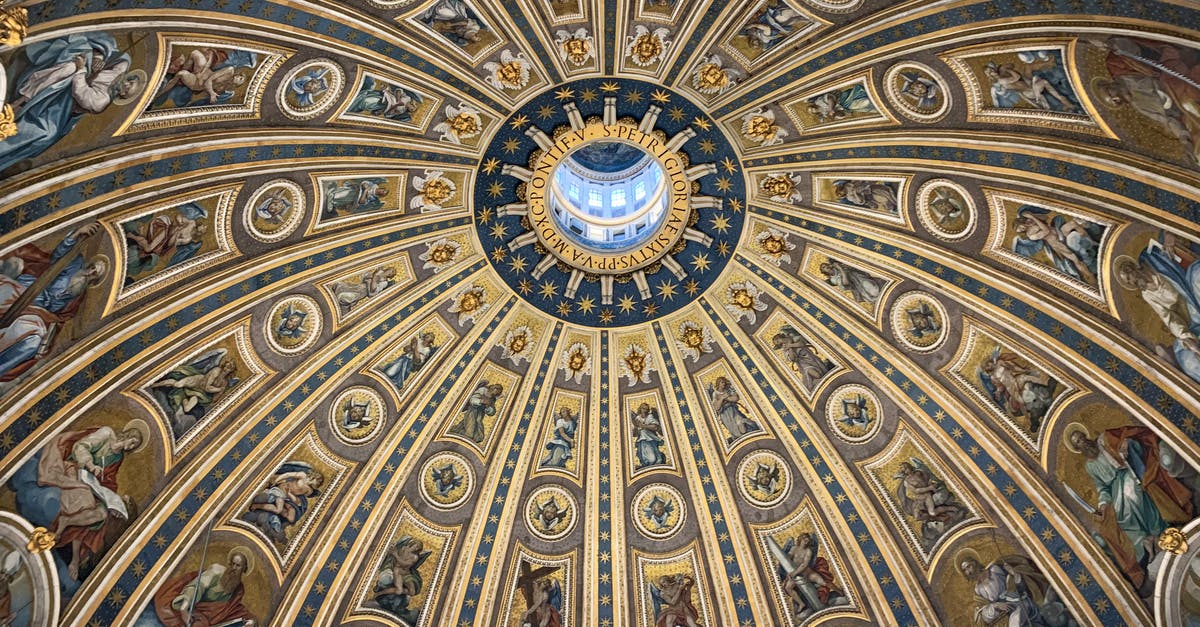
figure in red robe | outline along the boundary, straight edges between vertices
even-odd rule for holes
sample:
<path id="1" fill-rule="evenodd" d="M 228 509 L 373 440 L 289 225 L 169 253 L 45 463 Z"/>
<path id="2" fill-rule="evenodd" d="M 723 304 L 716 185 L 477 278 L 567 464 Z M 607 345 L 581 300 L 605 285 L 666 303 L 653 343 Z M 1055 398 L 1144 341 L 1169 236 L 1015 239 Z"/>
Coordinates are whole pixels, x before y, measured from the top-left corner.
<path id="1" fill-rule="evenodd" d="M 167 581 L 154 596 L 154 610 L 159 620 L 167 627 L 211 627 L 233 625 L 240 627 L 253 627 L 256 623 L 253 615 L 243 603 L 245 589 L 242 577 L 251 571 L 252 560 L 248 551 L 241 547 L 235 547 L 229 553 L 225 564 L 213 563 L 199 573 L 192 572 L 179 575 Z"/>

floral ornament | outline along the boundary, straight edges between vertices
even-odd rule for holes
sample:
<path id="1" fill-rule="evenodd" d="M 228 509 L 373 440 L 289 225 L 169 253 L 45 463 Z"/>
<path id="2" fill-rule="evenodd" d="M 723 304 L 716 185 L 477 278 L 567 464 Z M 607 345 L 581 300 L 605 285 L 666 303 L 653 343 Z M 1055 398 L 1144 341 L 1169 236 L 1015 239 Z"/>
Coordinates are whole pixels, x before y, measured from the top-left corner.
<path id="1" fill-rule="evenodd" d="M 478 110 L 465 103 L 461 103 L 457 108 L 451 105 L 445 107 L 445 120 L 434 127 L 434 132 L 440 133 L 441 140 L 457 144 L 461 144 L 463 140 L 478 136 L 482 132 L 483 124 Z"/>
<path id="2" fill-rule="evenodd" d="M 745 316 L 750 324 L 755 324 L 757 320 L 757 312 L 766 310 L 767 306 L 760 298 L 760 292 L 757 287 L 748 281 L 733 282 L 727 287 L 726 294 L 727 301 L 724 308 L 739 321 Z"/>
<path id="3" fill-rule="evenodd" d="M 741 73 L 736 70 L 723 67 L 723 59 L 717 55 L 712 55 L 702 62 L 696 69 L 692 78 L 692 86 L 702 94 L 711 95 L 723 93 L 736 85 Z"/>
<path id="4" fill-rule="evenodd" d="M 683 322 L 678 329 L 678 335 L 676 339 L 676 345 L 685 358 L 692 358 L 694 362 L 699 360 L 701 354 L 711 353 L 713 338 L 708 328 L 690 320 Z"/>
<path id="5" fill-rule="evenodd" d="M 664 27 L 660 27 L 652 31 L 643 25 L 637 25 L 634 30 L 634 34 L 627 37 L 626 54 L 636 65 L 641 66 L 651 65 L 661 60 L 671 42 L 668 38 L 670 31 Z"/>
<path id="6" fill-rule="evenodd" d="M 795 245 L 788 240 L 788 234 L 773 227 L 769 227 L 756 235 L 755 239 L 761 251 L 761 256 L 778 267 L 785 263 L 791 264 L 792 259 L 788 251 L 795 250 Z"/>
<path id="7" fill-rule="evenodd" d="M 519 365 L 521 360 L 528 360 L 533 346 L 532 331 L 528 326 L 522 325 L 509 330 L 505 337 L 504 341 L 500 344 L 502 351 L 501 359 L 509 359 L 515 365 Z"/>
<path id="8" fill-rule="evenodd" d="M 18 129 L 15 120 L 15 113 L 10 105 L 4 105 L 0 110 L 0 139 L 16 136 Z"/>
<path id="9" fill-rule="evenodd" d="M 556 32 L 555 43 L 559 46 L 560 58 L 577 66 L 582 66 L 593 57 L 594 42 L 593 38 L 585 28 L 580 28 L 573 33 L 562 30 Z"/>
<path id="10" fill-rule="evenodd" d="M 656 370 L 646 349 L 637 344 L 630 344 L 625 351 L 622 360 L 622 375 L 628 377 L 627 385 L 631 387 L 639 383 L 651 383 L 650 373 Z"/>
<path id="11" fill-rule="evenodd" d="M 428 211 L 439 210 L 443 208 L 443 204 L 451 199 L 457 191 L 457 186 L 453 181 L 445 177 L 443 171 L 437 170 L 425 170 L 424 176 L 413 176 L 413 187 L 419 192 L 410 203 L 410 208 L 422 211 Z"/>
<path id="12" fill-rule="evenodd" d="M 499 62 L 488 62 L 483 65 L 484 70 L 489 74 L 484 78 L 488 84 L 498 89 L 505 89 L 518 90 L 523 88 L 528 84 L 530 77 L 530 66 L 528 60 L 523 53 L 514 54 L 507 49 L 501 53 Z"/>
<path id="13" fill-rule="evenodd" d="M 427 245 L 427 250 L 417 258 L 424 262 L 423 269 L 432 269 L 436 273 L 456 262 L 463 246 L 456 241 L 443 237 Z"/>
<path id="14" fill-rule="evenodd" d="M 449 312 L 458 314 L 458 326 L 465 326 L 468 322 L 473 324 L 478 316 L 486 311 L 491 307 L 491 303 L 487 301 L 485 287 L 477 285 L 472 286 L 462 290 L 453 297 Z"/>
<path id="15" fill-rule="evenodd" d="M 771 201 L 797 205 L 804 199 L 799 187 L 802 181 L 800 174 L 773 172 L 765 175 L 759 182 L 760 189 L 766 194 Z"/>
<path id="16" fill-rule="evenodd" d="M 564 381 L 573 379 L 576 384 L 580 384 L 584 376 L 590 374 L 590 353 L 587 345 L 581 342 L 576 342 L 567 348 L 562 354 L 562 362 L 561 369 L 564 373 Z"/>
<path id="17" fill-rule="evenodd" d="M 783 142 L 783 138 L 789 135 L 788 131 L 775 124 L 775 116 L 774 112 L 763 107 L 758 107 L 744 115 L 741 130 L 743 137 L 750 141 L 761 144 L 763 147 L 776 145 Z"/>

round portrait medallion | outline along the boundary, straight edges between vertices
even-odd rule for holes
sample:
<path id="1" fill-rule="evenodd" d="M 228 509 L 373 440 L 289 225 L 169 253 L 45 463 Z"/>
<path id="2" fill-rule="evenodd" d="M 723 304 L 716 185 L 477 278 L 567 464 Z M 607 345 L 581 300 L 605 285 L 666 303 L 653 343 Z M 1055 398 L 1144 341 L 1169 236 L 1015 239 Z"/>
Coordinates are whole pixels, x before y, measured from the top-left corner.
<path id="1" fill-rule="evenodd" d="M 861 385 L 852 384 L 839 387 L 831 394 L 826 406 L 826 415 L 828 423 L 839 438 L 852 443 L 860 443 L 870 440 L 879 430 L 882 420 L 880 404 L 874 392 Z"/>
<path id="2" fill-rule="evenodd" d="M 255 191 L 243 209 L 243 224 L 249 234 L 256 240 L 266 243 L 277 242 L 289 236 L 299 226 L 304 214 L 305 194 L 298 185 L 290 180 L 278 179 L 267 183 Z"/>
<path id="3" fill-rule="evenodd" d="M 285 298 L 274 305 L 264 322 L 264 333 L 272 349 L 280 353 L 289 355 L 301 353 L 311 347 L 320 335 L 322 327 L 322 318 L 320 306 L 310 296 L 296 295 Z"/>
<path id="4" fill-rule="evenodd" d="M 948 316 L 942 303 L 930 294 L 918 290 L 901 295 L 893 304 L 891 314 L 892 331 L 905 347 L 917 352 L 930 352 L 940 347 L 947 337 L 946 327 Z"/>
<path id="5" fill-rule="evenodd" d="M 384 421 L 384 403 L 381 395 L 373 389 L 363 386 L 355 386 L 343 390 L 336 398 L 330 410 L 330 423 L 336 437 L 346 444 L 357 445 L 368 442 L 379 433 Z"/>
<path id="6" fill-rule="evenodd" d="M 956 241 L 968 237 L 974 230 L 976 219 L 975 201 L 963 186 L 945 179 L 936 179 L 925 182 L 917 191 L 917 214 L 921 224 L 937 238 L 947 241 Z"/>
<path id="7" fill-rule="evenodd" d="M 467 500 L 474 486 L 474 471 L 469 462 L 461 455 L 451 452 L 444 452 L 431 457 L 421 469 L 421 492 L 426 501 L 438 509 L 447 510 L 455 509 Z"/>
<path id="8" fill-rule="evenodd" d="M 771 507 L 781 502 L 789 492 L 791 485 L 791 477 L 789 467 L 778 454 L 770 451 L 756 451 L 746 456 L 738 466 L 737 481 L 740 492 L 751 503 L 760 507 Z"/>
<path id="9" fill-rule="evenodd" d="M 528 499 L 525 510 L 525 522 L 531 532 L 536 536 L 544 540 L 551 541 L 562 539 L 574 529 L 578 518 L 578 509 L 574 497 L 565 489 L 556 485 L 546 485 L 535 490 Z"/>
<path id="10" fill-rule="evenodd" d="M 329 59 L 322 58 L 310 61 L 295 68 L 285 76 L 280 85 L 277 96 L 279 107 L 286 116 L 294 120 L 305 120 L 314 118 L 330 108 L 337 100 L 345 83 L 344 73 L 340 65 Z"/>
<path id="11" fill-rule="evenodd" d="M 947 83 L 933 70 L 927 66 L 916 62 L 904 62 L 896 65 L 889 69 L 885 76 L 884 82 L 889 100 L 903 115 L 915 121 L 926 123 L 936 122 L 946 116 L 952 106 L 951 96 L 946 87 Z"/>
<path id="12" fill-rule="evenodd" d="M 636 493 L 632 502 L 631 516 L 638 531 L 649 538 L 659 540 L 671 537 L 681 529 L 686 518 L 686 507 L 684 499 L 677 489 L 665 483 L 654 483 L 644 487 Z"/>

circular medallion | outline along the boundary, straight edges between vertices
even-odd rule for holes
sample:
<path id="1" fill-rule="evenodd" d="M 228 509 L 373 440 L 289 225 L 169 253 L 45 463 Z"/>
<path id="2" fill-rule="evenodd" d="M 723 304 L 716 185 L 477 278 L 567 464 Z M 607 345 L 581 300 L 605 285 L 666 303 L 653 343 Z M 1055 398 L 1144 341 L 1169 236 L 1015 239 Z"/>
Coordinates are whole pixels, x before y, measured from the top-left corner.
<path id="1" fill-rule="evenodd" d="M 305 194 L 298 185 L 290 180 L 278 179 L 267 183 L 254 192 L 243 211 L 243 224 L 249 234 L 259 242 L 270 243 L 284 239 L 292 233 L 300 223 L 304 213 Z"/>
<path id="2" fill-rule="evenodd" d="M 310 348 L 320 335 L 322 327 L 322 318 L 320 308 L 316 301 L 307 296 L 298 295 L 288 297 L 276 303 L 264 321 L 264 333 L 272 349 L 282 354 L 298 354 Z"/>
<path id="3" fill-rule="evenodd" d="M 345 81 L 344 73 L 340 65 L 329 59 L 320 58 L 310 61 L 299 66 L 286 75 L 280 85 L 277 96 L 279 106 L 285 116 L 294 120 L 305 120 L 313 118 L 330 108 L 337 99 L 343 88 Z"/>
<path id="4" fill-rule="evenodd" d="M 463 456 L 452 452 L 444 452 L 430 458 L 423 466 L 421 472 L 421 492 L 426 501 L 438 509 L 447 510 L 454 509 L 463 504 L 470 495 L 474 485 L 474 473 L 471 465 Z"/>
<path id="5" fill-rule="evenodd" d="M 528 499 L 525 511 L 525 522 L 532 533 L 543 540 L 554 541 L 564 538 L 574 529 L 578 516 L 578 508 L 572 495 L 564 488 L 554 485 L 546 485 L 535 490 Z"/>
<path id="6" fill-rule="evenodd" d="M 896 65 L 889 69 L 884 80 L 887 95 L 894 107 L 907 117 L 918 122 L 931 123 L 942 119 L 952 108 L 952 99 L 946 88 L 946 82 L 933 70 L 927 66 L 914 62 L 904 62 Z"/>
<path id="7" fill-rule="evenodd" d="M 948 316 L 942 303 L 927 292 L 913 291 L 900 296 L 892 306 L 891 317 L 892 330 L 898 339 L 908 348 L 917 352 L 930 352 L 940 347 L 947 337 L 946 325 Z"/>
<path id="8" fill-rule="evenodd" d="M 870 440 L 879 430 L 881 422 L 881 406 L 874 392 L 861 385 L 851 384 L 842 386 L 833 391 L 826 405 L 826 416 L 829 424 L 840 438 L 852 443 L 860 443 Z"/>
<path id="9" fill-rule="evenodd" d="M 475 184 L 476 232 L 493 267 L 518 294 L 545 313 L 577 324 L 616 326 L 645 322 L 681 308 L 705 290 L 726 265 L 744 226 L 746 182 L 736 154 L 718 124 L 683 96 L 654 84 L 633 80 L 609 78 L 573 81 L 539 95 L 513 114 L 492 139 Z"/>
<path id="10" fill-rule="evenodd" d="M 764 450 L 754 452 L 746 456 L 738 467 L 737 473 L 739 489 L 744 497 L 753 504 L 760 507 L 771 507 L 781 502 L 790 491 L 791 483 L 790 471 L 782 458 L 773 452 Z"/>
<path id="11" fill-rule="evenodd" d="M 948 241 L 956 241 L 968 237 L 974 229 L 976 218 L 975 204 L 970 194 L 963 186 L 945 179 L 936 179 L 925 182 L 917 191 L 917 214 L 921 224 L 937 238 Z"/>
<path id="12" fill-rule="evenodd" d="M 686 506 L 682 495 L 672 486 L 660 482 L 646 486 L 637 492 L 633 499 L 631 516 L 639 532 L 651 539 L 664 539 L 672 536 L 681 529 L 686 517 Z"/>
<path id="13" fill-rule="evenodd" d="M 380 432 L 384 419 L 384 403 L 380 394 L 370 387 L 355 386 L 343 390 L 336 398 L 330 410 L 330 424 L 334 433 L 339 440 L 347 444 L 358 445 L 368 442 Z"/>

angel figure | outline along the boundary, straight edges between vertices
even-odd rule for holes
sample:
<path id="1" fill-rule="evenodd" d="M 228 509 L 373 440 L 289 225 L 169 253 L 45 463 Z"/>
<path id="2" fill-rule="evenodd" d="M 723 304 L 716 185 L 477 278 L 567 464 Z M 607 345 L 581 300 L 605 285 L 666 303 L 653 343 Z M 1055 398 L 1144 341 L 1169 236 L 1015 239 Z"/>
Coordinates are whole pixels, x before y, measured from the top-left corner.
<path id="1" fill-rule="evenodd" d="M 241 381 L 235 376 L 237 367 L 225 348 L 218 348 L 204 354 L 195 360 L 177 367 L 149 385 L 151 394 L 168 413 L 173 431 L 178 438 L 204 418 L 211 406 Z"/>
<path id="2" fill-rule="evenodd" d="M 419 93 L 368 76 L 364 78 L 359 91 L 347 109 L 347 113 L 357 113 L 386 119 L 398 122 L 412 122 L 412 116 L 420 107 L 424 99 Z"/>
<path id="3" fill-rule="evenodd" d="M 920 528 L 923 541 L 927 547 L 932 546 L 950 527 L 964 519 L 967 513 L 943 481 L 939 479 L 922 460 L 914 457 L 899 465 L 895 479 L 901 480 L 896 488 L 896 495 L 902 511 L 917 522 Z"/>
<path id="4" fill-rule="evenodd" d="M 163 259 L 167 260 L 165 268 L 173 267 L 190 259 L 203 247 L 203 239 L 207 229 L 208 212 L 196 203 L 188 202 L 160 214 L 124 224 L 123 228 L 127 246 L 127 268 L 126 285 L 133 284 L 141 274 L 154 271 Z"/>
<path id="5" fill-rule="evenodd" d="M 325 67 L 311 69 L 303 75 L 292 80 L 290 86 L 291 93 L 300 108 L 309 108 L 315 106 L 316 98 L 324 94 L 329 88 L 329 83 L 326 77 L 330 69 Z"/>
<path id="6" fill-rule="evenodd" d="M 347 430 L 351 430 L 369 426 L 372 421 L 372 417 L 369 410 L 370 406 L 369 402 L 356 402 L 353 397 L 349 397 L 344 402 L 341 408 L 341 426 Z"/>
<path id="7" fill-rule="evenodd" d="M 841 402 L 842 410 L 842 415 L 837 418 L 838 422 L 847 428 L 856 429 L 864 429 L 868 428 L 873 420 L 873 418 L 870 414 L 866 398 L 861 395 L 855 395 L 855 398 L 843 398 Z"/>
<path id="8" fill-rule="evenodd" d="M 281 338 L 287 338 L 293 340 L 299 340 L 308 330 L 304 325 L 309 312 L 293 307 L 290 303 L 279 315 L 279 321 L 275 328 L 276 334 Z"/>
<path id="9" fill-rule="evenodd" d="M 349 214 L 362 213 L 379 210 L 384 204 L 383 199 L 389 192 L 389 188 L 384 185 L 386 179 L 378 177 L 350 180 L 342 180 L 327 186 L 324 194 L 325 198 L 324 214 L 328 217 L 336 217 L 341 214 Z"/>
<path id="10" fill-rule="evenodd" d="M 1016 108 L 1023 104 L 1033 108 L 1047 111 L 1078 112 L 1080 107 L 1069 85 L 1060 83 L 1056 86 L 1054 67 L 1049 68 L 1049 73 L 1045 70 L 1036 70 L 1018 71 L 1013 64 L 989 62 L 983 69 L 983 75 L 991 82 L 990 94 L 993 106 L 1000 108 Z M 1053 64 L 1053 59 L 1045 52 L 1036 53 L 1044 64 L 1048 61 Z M 1032 61 L 1036 57 L 1025 57 Z"/>
<path id="11" fill-rule="evenodd" d="M 152 103 L 152 107 L 161 107 L 169 102 L 175 107 L 196 107 L 223 104 L 231 101 L 236 90 L 247 82 L 247 76 L 240 72 L 241 68 L 253 69 L 258 63 L 257 54 L 246 50 L 213 48 L 194 49 L 187 55 L 180 55 L 171 61 L 167 69 L 167 79 Z"/>
<path id="12" fill-rule="evenodd" d="M 430 473 L 437 494 L 442 497 L 446 497 L 454 490 L 458 488 L 462 485 L 464 480 L 463 476 L 458 473 L 453 463 L 448 463 L 442 466 L 431 468 Z"/>
<path id="13" fill-rule="evenodd" d="M 1037 434 L 1041 424 L 1054 400 L 1059 382 L 1048 374 L 1039 370 L 1023 357 L 996 347 L 992 354 L 978 367 L 978 378 L 990 397 L 999 405 L 1006 414 L 1014 418 L 1026 417 L 1029 421 L 1029 433 Z"/>
<path id="14" fill-rule="evenodd" d="M 377 575 L 374 590 L 374 600 L 381 608 L 403 620 L 407 624 L 417 625 L 422 609 L 409 607 L 412 598 L 422 592 L 423 580 L 419 568 L 431 554 L 431 551 L 425 550 L 421 541 L 405 534 L 386 553 Z"/>
<path id="15" fill-rule="evenodd" d="M 745 38 L 747 43 L 751 48 L 759 50 L 766 50 L 777 44 L 780 40 L 793 33 L 796 27 L 801 26 L 809 22 L 802 13 L 781 2 L 772 2 L 755 14 L 750 22 L 743 27 L 739 35 Z"/>
<path id="16" fill-rule="evenodd" d="M 403 349 L 400 356 L 383 367 L 383 373 L 399 390 L 403 390 L 410 376 L 421 369 L 435 353 L 439 347 L 436 343 L 435 335 L 427 330 L 415 335 Z"/>
<path id="17" fill-rule="evenodd" d="M 752 419 L 748 417 L 748 411 L 740 402 L 740 397 L 737 391 L 726 377 L 720 376 L 709 384 L 706 390 L 717 418 L 729 433 L 727 439 L 728 443 L 732 443 L 744 435 L 761 430 L 760 426 Z"/>
<path id="18" fill-rule="evenodd" d="M 382 292 L 386 289 L 396 284 L 397 270 L 389 266 L 383 266 L 370 271 L 362 272 L 357 282 L 342 280 L 334 282 L 330 287 L 334 297 L 341 309 L 348 312 L 362 302 Z"/>
<path id="19" fill-rule="evenodd" d="M 1053 266 L 1068 276 L 1092 285 L 1096 285 L 1097 259 L 1099 245 L 1105 230 L 1104 226 L 1077 217 L 1053 214 L 1050 210 L 1032 205 L 1023 205 L 1018 210 L 1012 225 L 1016 234 L 1013 239 L 1012 248 L 1015 253 L 1027 258 L 1034 259 L 1038 253 L 1043 253 Z"/>
<path id="20" fill-rule="evenodd" d="M 781 470 L 778 463 L 774 463 L 770 465 L 758 462 L 750 480 L 754 487 L 769 495 L 776 493 L 778 491 L 781 478 Z"/>
<path id="21" fill-rule="evenodd" d="M 461 435 L 477 443 L 482 443 L 486 436 L 485 417 L 496 415 L 498 402 L 504 391 L 503 385 L 481 380 L 474 391 L 469 396 L 462 409 L 462 418 L 450 429 L 450 433 Z"/>
<path id="22" fill-rule="evenodd" d="M 943 88 L 936 81 L 914 72 L 900 72 L 902 83 L 899 90 L 912 104 L 916 108 L 920 110 L 930 110 L 934 109 L 943 93 Z"/>
<path id="23" fill-rule="evenodd" d="M 965 203 L 954 190 L 944 187 L 937 187 L 933 192 L 933 196 L 928 199 L 928 208 L 934 219 L 939 226 L 945 227 L 962 217 L 967 210 Z"/>
<path id="24" fill-rule="evenodd" d="M 552 531 L 558 523 L 567 517 L 569 512 L 561 508 L 554 497 L 551 496 L 544 502 L 536 504 L 536 511 L 535 520 L 548 532 Z"/>
<path id="25" fill-rule="evenodd" d="M 775 573 L 783 583 L 783 591 L 791 601 L 794 615 L 798 619 L 804 619 L 819 611 L 832 606 L 849 604 L 845 593 L 837 586 L 830 563 L 826 558 L 819 555 L 820 545 L 818 537 L 813 533 L 801 532 L 787 540 L 781 548 L 771 536 L 767 538 L 769 548 L 778 562 Z"/>
<path id="26" fill-rule="evenodd" d="M 863 84 L 856 84 L 849 87 L 820 94 L 808 99 L 806 110 L 822 124 L 834 122 L 858 115 L 874 113 L 878 111 Z"/>
<path id="27" fill-rule="evenodd" d="M 692 600 L 692 592 L 695 586 L 695 579 L 690 575 L 682 573 L 660 576 L 654 582 L 648 583 L 654 607 L 655 627 L 703 627 L 698 611 Z"/>
<path id="28" fill-rule="evenodd" d="M 287 213 L 293 206 L 288 189 L 280 187 L 269 192 L 259 203 L 255 208 L 255 213 L 259 218 L 268 223 L 274 225 L 282 224 Z"/>
<path id="29" fill-rule="evenodd" d="M 319 496 L 319 490 L 325 479 L 324 475 L 307 462 L 296 460 L 283 462 L 265 485 L 252 499 L 246 511 L 241 514 L 240 519 L 255 526 L 277 545 L 286 545 L 288 541 L 285 529 L 299 521 L 307 511 L 309 497 Z"/>
<path id="30" fill-rule="evenodd" d="M 784 359 L 793 371 L 800 376 L 802 384 L 805 390 L 812 391 L 816 384 L 826 376 L 835 366 L 833 362 L 819 355 L 816 348 L 806 337 L 793 327 L 785 324 L 777 333 L 772 336 L 772 346 L 774 350 L 781 352 Z"/>
<path id="31" fill-rule="evenodd" d="M 655 495 L 643 510 L 646 519 L 653 523 L 656 531 L 665 531 L 670 527 L 669 520 L 675 509 L 674 503 L 669 499 L 664 499 L 657 495 Z"/>
<path id="32" fill-rule="evenodd" d="M 562 590 L 559 581 L 549 577 L 562 568 L 557 566 L 540 566 L 534 570 L 528 562 L 522 561 L 520 565 L 520 573 L 516 582 L 528 609 L 520 616 L 520 627 L 562 627 Z"/>

